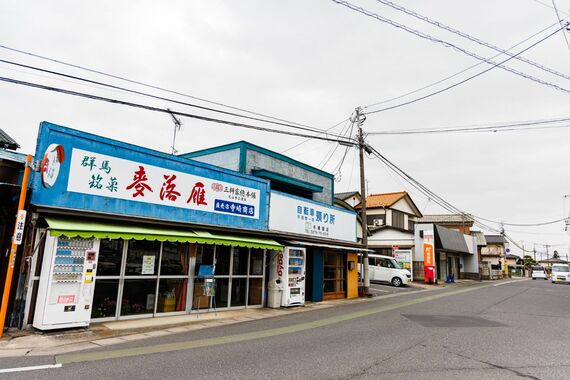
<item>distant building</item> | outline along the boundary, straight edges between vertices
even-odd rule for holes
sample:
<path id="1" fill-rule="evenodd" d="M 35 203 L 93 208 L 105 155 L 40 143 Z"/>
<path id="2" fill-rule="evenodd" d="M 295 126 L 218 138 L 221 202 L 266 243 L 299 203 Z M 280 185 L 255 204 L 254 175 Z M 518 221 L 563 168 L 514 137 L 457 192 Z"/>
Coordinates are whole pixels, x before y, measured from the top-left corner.
<path id="1" fill-rule="evenodd" d="M 423 216 L 407 192 L 406 191 L 388 193 L 372 194 L 368 196 L 366 201 L 367 213 L 367 224 L 369 232 L 368 243 L 368 248 L 373 250 L 380 254 L 391 256 L 394 249 L 412 249 L 414 244 L 414 228 L 416 219 Z M 358 211 L 361 205 L 355 207 Z"/>

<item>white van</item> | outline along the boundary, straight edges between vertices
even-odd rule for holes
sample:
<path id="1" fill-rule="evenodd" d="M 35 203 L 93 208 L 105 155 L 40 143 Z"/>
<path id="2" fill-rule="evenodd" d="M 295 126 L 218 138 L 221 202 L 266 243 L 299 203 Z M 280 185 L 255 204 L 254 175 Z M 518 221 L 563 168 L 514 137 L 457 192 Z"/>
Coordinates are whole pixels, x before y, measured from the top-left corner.
<path id="1" fill-rule="evenodd" d="M 553 264 L 552 267 L 551 277 L 552 283 L 570 283 L 570 266 L 567 264 Z"/>
<path id="2" fill-rule="evenodd" d="M 368 255 L 369 263 L 369 273 L 370 281 L 387 282 L 397 287 L 405 285 L 408 285 L 411 280 L 411 274 L 409 270 L 400 268 L 399 264 L 392 257 L 381 255 L 371 254 Z"/>

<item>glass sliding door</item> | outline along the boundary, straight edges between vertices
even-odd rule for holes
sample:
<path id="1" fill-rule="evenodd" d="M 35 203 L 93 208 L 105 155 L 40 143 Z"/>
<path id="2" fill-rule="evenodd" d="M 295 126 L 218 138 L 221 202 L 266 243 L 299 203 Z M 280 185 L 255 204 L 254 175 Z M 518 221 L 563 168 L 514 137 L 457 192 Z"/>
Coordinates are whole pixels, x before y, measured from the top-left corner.
<path id="1" fill-rule="evenodd" d="M 101 239 L 92 310 L 92 319 L 109 320 L 147 316 L 154 316 L 158 314 L 173 313 L 178 314 L 187 312 L 188 289 L 191 277 L 189 270 L 189 260 L 190 244 L 186 243 L 137 240 L 124 241 L 120 239 Z"/>
<path id="2" fill-rule="evenodd" d="M 196 277 L 200 271 L 200 265 L 214 265 L 214 278 L 216 286 L 215 301 L 217 309 L 230 308 L 261 307 L 264 301 L 265 269 L 265 250 L 243 247 L 234 247 L 222 245 L 198 245 L 197 249 L 194 272 Z M 209 298 L 203 295 L 203 288 L 204 278 L 195 277 L 193 290 L 192 309 L 207 309 L 214 306 L 209 304 Z"/>

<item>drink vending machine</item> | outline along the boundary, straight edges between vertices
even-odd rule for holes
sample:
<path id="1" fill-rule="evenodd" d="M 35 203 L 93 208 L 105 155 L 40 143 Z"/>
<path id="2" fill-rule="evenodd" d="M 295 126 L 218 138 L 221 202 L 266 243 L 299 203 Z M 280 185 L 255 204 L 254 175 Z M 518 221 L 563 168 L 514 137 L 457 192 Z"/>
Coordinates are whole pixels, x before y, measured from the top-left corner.
<path id="1" fill-rule="evenodd" d="M 277 252 L 270 257 L 270 267 L 269 290 L 271 293 L 268 302 L 268 307 L 277 307 L 281 306 L 285 307 L 301 305 L 305 303 L 306 262 L 306 252 L 305 248 L 291 247 L 285 247 L 283 252 Z M 280 293 L 280 299 L 274 298 Z"/>
<path id="2" fill-rule="evenodd" d="M 75 327 L 83 327 L 88 326 L 91 318 L 91 311 L 95 282 L 96 269 L 99 247 L 99 239 L 93 239 L 58 237 L 53 237 L 48 232 L 46 239 L 33 325 L 37 329 L 44 330 Z"/>

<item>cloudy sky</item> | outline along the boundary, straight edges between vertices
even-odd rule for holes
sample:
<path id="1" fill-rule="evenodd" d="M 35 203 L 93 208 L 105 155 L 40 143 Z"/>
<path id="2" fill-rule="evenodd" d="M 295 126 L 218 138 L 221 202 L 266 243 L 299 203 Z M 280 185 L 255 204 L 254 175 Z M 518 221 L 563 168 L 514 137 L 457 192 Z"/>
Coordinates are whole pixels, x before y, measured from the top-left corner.
<path id="1" fill-rule="evenodd" d="M 474 75 L 490 67 L 486 62 L 442 83 L 399 99 L 391 100 L 462 71 L 480 61 L 444 44 L 427 40 L 328 0 L 302 1 L 136 1 L 85 1 L 4 1 L 0 15 L 0 45 L 67 62 L 197 97 L 322 129 L 332 128 L 331 133 L 349 134 L 345 121 L 358 105 L 370 112 L 427 95 Z M 569 158 L 570 129 L 562 127 L 502 132 L 395 135 L 368 135 L 367 142 L 420 182 L 460 209 L 489 220 L 528 224 L 557 220 L 568 214 L 570 202 L 562 197 L 570 192 Z M 445 92 L 409 105 L 368 115 L 364 131 L 374 132 L 570 118 L 570 50 L 561 31 L 525 52 L 522 56 L 562 75 L 557 75 L 516 60 L 504 64 L 544 84 L 496 68 Z M 23 153 L 33 152 L 39 123 L 44 120 L 169 153 L 173 127 L 171 116 L 0 82 L 0 127 L 19 142 Z M 458 1 L 444 0 L 396 0 L 398 4 L 507 50 L 534 35 L 511 51 L 515 54 L 559 29 L 551 0 Z M 305 139 L 250 130 L 182 118 L 183 126 L 175 147 L 182 153 L 244 139 L 337 174 L 336 191 L 356 190 L 359 186 L 356 151 L 332 143 L 312 140 L 290 149 Z M 0 76 L 208 116 L 215 114 L 176 104 L 62 78 L 0 62 Z M 488 59 L 498 53 L 398 11 L 376 0 L 355 0 L 350 3 Z M 205 106 L 222 107 L 140 86 L 0 48 L 0 59 L 64 73 Z M 369 193 L 407 190 L 423 213 L 443 213 L 443 209 L 384 167 L 378 159 L 366 159 Z M 506 227 L 507 233 L 527 247 L 549 244 L 563 255 L 570 254 L 570 240 L 562 222 L 546 226 Z M 562 18 L 569 17 L 570 0 L 555 0 Z M 569 123 L 545 124 L 561 127 Z"/>

